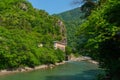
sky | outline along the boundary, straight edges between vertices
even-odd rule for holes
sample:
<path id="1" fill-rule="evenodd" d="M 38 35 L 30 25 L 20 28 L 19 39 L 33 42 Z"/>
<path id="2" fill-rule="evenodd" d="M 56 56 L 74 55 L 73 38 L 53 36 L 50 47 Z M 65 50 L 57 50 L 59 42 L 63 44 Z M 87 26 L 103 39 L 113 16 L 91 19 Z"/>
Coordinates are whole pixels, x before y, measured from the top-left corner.
<path id="1" fill-rule="evenodd" d="M 73 0 L 29 0 L 27 1 L 31 2 L 34 8 L 40 9 L 44 10 L 50 14 L 55 14 L 63 12 L 69 10 L 73 9 L 77 7 L 78 7 L 78 5 L 74 5 L 72 4 Z"/>

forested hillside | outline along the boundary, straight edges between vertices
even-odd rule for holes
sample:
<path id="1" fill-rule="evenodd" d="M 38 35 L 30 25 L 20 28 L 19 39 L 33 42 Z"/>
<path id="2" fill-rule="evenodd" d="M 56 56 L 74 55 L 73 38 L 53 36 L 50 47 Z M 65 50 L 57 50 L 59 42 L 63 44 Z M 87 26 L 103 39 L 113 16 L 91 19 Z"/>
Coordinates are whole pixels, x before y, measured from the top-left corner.
<path id="1" fill-rule="evenodd" d="M 79 45 L 77 46 L 79 50 L 77 51 L 84 51 L 82 52 L 83 54 L 85 53 L 89 54 L 91 56 L 99 62 L 100 67 L 104 69 L 107 75 L 99 76 L 99 80 L 119 80 L 120 78 L 120 59 L 120 1 L 118 0 L 99 0 L 99 1 L 96 7 L 91 13 L 87 20 L 83 23 L 82 23 L 77 31 L 77 36 L 78 36 L 80 40 L 82 36 L 83 38 L 84 36 L 85 40 L 83 44 L 77 44 Z M 82 45 L 82 47 L 80 46 Z"/>
<path id="2" fill-rule="evenodd" d="M 59 41 L 65 38 L 65 29 L 64 24 L 60 25 L 60 23 L 61 21 L 57 18 L 53 16 L 50 16 L 49 14 L 42 10 L 40 10 L 33 8 L 31 4 L 26 0 L 0 0 L 0 69 L 8 69 L 22 67 L 26 66 L 33 67 L 36 65 L 43 64 L 59 62 L 63 60 L 64 60 L 64 54 L 62 51 L 58 50 L 54 50 L 53 43 L 53 41 Z"/>
<path id="3" fill-rule="evenodd" d="M 79 26 L 85 19 L 85 14 L 81 9 L 79 6 L 78 8 L 76 8 L 72 10 L 70 10 L 56 15 L 59 17 L 63 20 L 66 26 L 67 32 L 67 36 L 68 46 L 69 46 L 74 49 L 76 45 L 76 41 L 79 39 L 74 35 L 76 35 L 76 31 Z"/>
<path id="4" fill-rule="evenodd" d="M 60 17 L 64 20 L 65 24 L 66 24 L 67 32 L 68 45 L 77 49 L 77 52 L 83 55 L 86 55 L 91 57 L 99 62 L 99 65 L 105 72 L 106 73 L 98 76 L 98 80 L 119 80 L 120 78 L 120 56 L 120 1 L 118 0 L 98 0 L 98 2 L 94 2 L 93 0 L 81 0 L 85 2 L 85 4 L 81 7 L 84 7 L 85 12 L 86 10 L 85 14 L 88 14 L 86 18 L 85 16 L 87 15 L 82 14 L 84 13 L 80 11 L 80 8 L 75 9 L 71 11 L 68 11 L 57 15 Z M 82 1 L 80 0 L 75 0 L 78 1 Z M 75 32 L 77 31 L 77 33 Z M 75 34 L 76 33 L 76 36 Z"/>

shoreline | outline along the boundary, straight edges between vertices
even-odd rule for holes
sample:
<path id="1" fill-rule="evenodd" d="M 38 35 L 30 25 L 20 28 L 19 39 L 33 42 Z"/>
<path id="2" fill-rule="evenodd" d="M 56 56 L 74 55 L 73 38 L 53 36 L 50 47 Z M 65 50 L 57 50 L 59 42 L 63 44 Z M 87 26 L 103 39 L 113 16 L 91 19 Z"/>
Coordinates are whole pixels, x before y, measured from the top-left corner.
<path id="1" fill-rule="evenodd" d="M 27 72 L 41 69 L 47 69 L 51 68 L 51 69 L 57 66 L 64 64 L 69 61 L 87 61 L 91 63 L 96 64 L 98 65 L 99 63 L 98 62 L 91 59 L 90 57 L 81 56 L 79 57 L 75 58 L 77 57 L 71 57 L 71 59 L 67 61 L 59 62 L 61 63 L 49 64 L 50 65 L 47 64 L 36 66 L 33 68 L 28 67 L 18 68 L 15 70 L 10 70 L 4 69 L 6 70 L 0 70 L 0 76 L 8 75 L 11 74 L 23 72 Z"/>
<path id="2" fill-rule="evenodd" d="M 0 76 L 2 76 L 16 73 L 24 72 L 28 72 L 41 69 L 47 69 L 51 68 L 51 69 L 55 67 L 56 66 L 61 65 L 66 63 L 64 60 L 63 62 L 52 64 L 47 65 L 49 64 L 47 64 L 36 66 L 33 68 L 28 67 L 18 68 L 14 70 L 10 70 L 4 69 L 5 70 L 0 70 Z"/>
<path id="3" fill-rule="evenodd" d="M 99 65 L 97 64 L 100 64 L 96 61 L 94 59 L 93 61 L 91 57 L 83 56 L 77 57 L 77 58 L 73 56 L 72 56 L 70 60 L 71 61 L 87 61 L 91 63 Z"/>

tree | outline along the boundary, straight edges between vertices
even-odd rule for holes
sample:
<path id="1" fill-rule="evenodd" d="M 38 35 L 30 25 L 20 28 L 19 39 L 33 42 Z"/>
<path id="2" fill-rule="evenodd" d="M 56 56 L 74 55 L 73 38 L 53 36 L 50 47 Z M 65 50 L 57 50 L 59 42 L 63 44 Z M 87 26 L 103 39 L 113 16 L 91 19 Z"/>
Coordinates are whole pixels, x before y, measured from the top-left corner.
<path id="1" fill-rule="evenodd" d="M 53 41 L 61 40 L 65 35 L 63 37 L 64 31 L 61 35 L 60 28 L 64 29 L 64 26 L 60 26 L 58 23 L 58 21 L 62 21 L 60 19 L 54 16 L 49 15 L 48 13 L 43 10 L 40 10 L 33 8 L 31 4 L 26 0 L 0 0 L 0 70 L 3 69 L 12 69 L 20 67 L 24 67 L 26 66 L 33 67 L 37 65 L 43 64 L 47 63 L 45 64 L 60 62 L 64 59 L 62 55 L 65 53 L 62 53 L 62 52 L 54 50 L 53 43 Z M 44 46 L 40 47 L 39 48 L 39 44 L 41 44 Z M 58 53 L 60 53 L 60 55 L 55 55 Z"/>
<path id="2" fill-rule="evenodd" d="M 108 77 L 109 75 L 110 80 L 119 80 L 120 78 L 120 71 L 118 70 L 120 67 L 120 35 L 120 29 L 119 18 L 117 17 L 120 17 L 120 1 L 118 0 L 113 0 L 115 1 L 110 0 L 106 0 L 106 2 L 99 5 L 91 14 L 88 18 L 80 27 L 78 31 L 78 36 L 83 35 L 88 38 L 84 46 L 84 49 L 87 49 L 90 55 L 92 54 L 93 56 L 93 53 L 95 58 L 99 61 L 100 65 L 100 67 L 104 69 L 106 71 L 107 75 Z M 103 2 L 103 0 L 102 1 L 99 2 Z"/>

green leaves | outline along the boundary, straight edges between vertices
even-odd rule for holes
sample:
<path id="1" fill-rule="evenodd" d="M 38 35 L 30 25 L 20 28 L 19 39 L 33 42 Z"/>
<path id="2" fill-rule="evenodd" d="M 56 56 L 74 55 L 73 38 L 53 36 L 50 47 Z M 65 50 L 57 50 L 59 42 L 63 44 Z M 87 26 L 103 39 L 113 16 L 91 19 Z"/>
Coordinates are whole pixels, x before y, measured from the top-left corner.
<path id="1" fill-rule="evenodd" d="M 58 23 L 59 19 L 53 16 L 50 16 L 49 14 L 42 10 L 34 9 L 30 3 L 28 1 L 24 0 L 0 0 L 0 69 L 13 68 L 17 68 L 22 66 L 22 67 L 26 66 L 33 67 L 40 64 L 51 63 L 55 63 L 63 60 L 63 56 L 62 56 L 64 53 L 54 50 L 53 43 L 53 41 L 61 40 L 65 33 L 62 33 L 61 35 L 60 29 L 64 29 L 64 26 L 60 26 Z M 44 45 L 42 47 L 38 47 L 39 43 L 40 44 Z M 60 55 L 58 55 L 55 54 L 60 53 Z"/>
<path id="2" fill-rule="evenodd" d="M 93 11 L 86 21 L 81 25 L 79 29 L 78 36 L 80 36 L 84 35 L 87 40 L 84 44 L 84 47 L 85 51 L 88 51 L 90 55 L 94 58 L 96 58 L 99 62 L 100 67 L 104 68 L 109 75 L 111 79 L 112 80 L 117 80 L 119 79 L 119 75 L 118 75 L 120 72 L 119 73 L 118 68 L 120 68 L 120 64 L 117 63 L 120 63 L 120 40 L 119 36 L 120 36 L 118 33 L 120 32 L 120 26 L 119 22 L 120 12 L 120 1 L 118 0 L 106 0 L 106 2 L 97 7 L 97 9 Z M 95 55 L 92 54 L 94 53 Z M 102 3 L 102 0 L 101 1 Z"/>
<path id="3" fill-rule="evenodd" d="M 78 32 L 83 32 L 81 33 L 85 34 L 90 38 L 92 38 L 96 40 L 92 42 L 97 42 L 95 41 L 100 42 L 105 41 L 105 40 L 110 38 L 116 34 L 116 33 L 119 29 L 119 27 L 115 26 L 116 22 L 114 23 L 109 23 L 107 19 L 103 18 L 106 17 L 112 17 L 108 15 L 106 15 L 107 12 L 105 11 L 109 11 L 111 10 L 107 10 L 110 8 L 111 9 L 109 6 L 109 4 L 107 7 L 107 3 L 106 5 L 101 7 L 101 10 L 99 6 L 98 10 L 97 8 L 96 11 L 93 11 L 92 14 L 91 14 L 86 22 L 82 24 L 79 30 L 81 30 Z M 115 19 L 115 17 L 112 18 Z M 110 14 L 112 13 L 107 13 Z M 120 13 L 115 13 L 118 14 Z M 116 3 L 115 4 L 116 6 Z M 91 36 L 92 35 L 94 36 Z"/>

